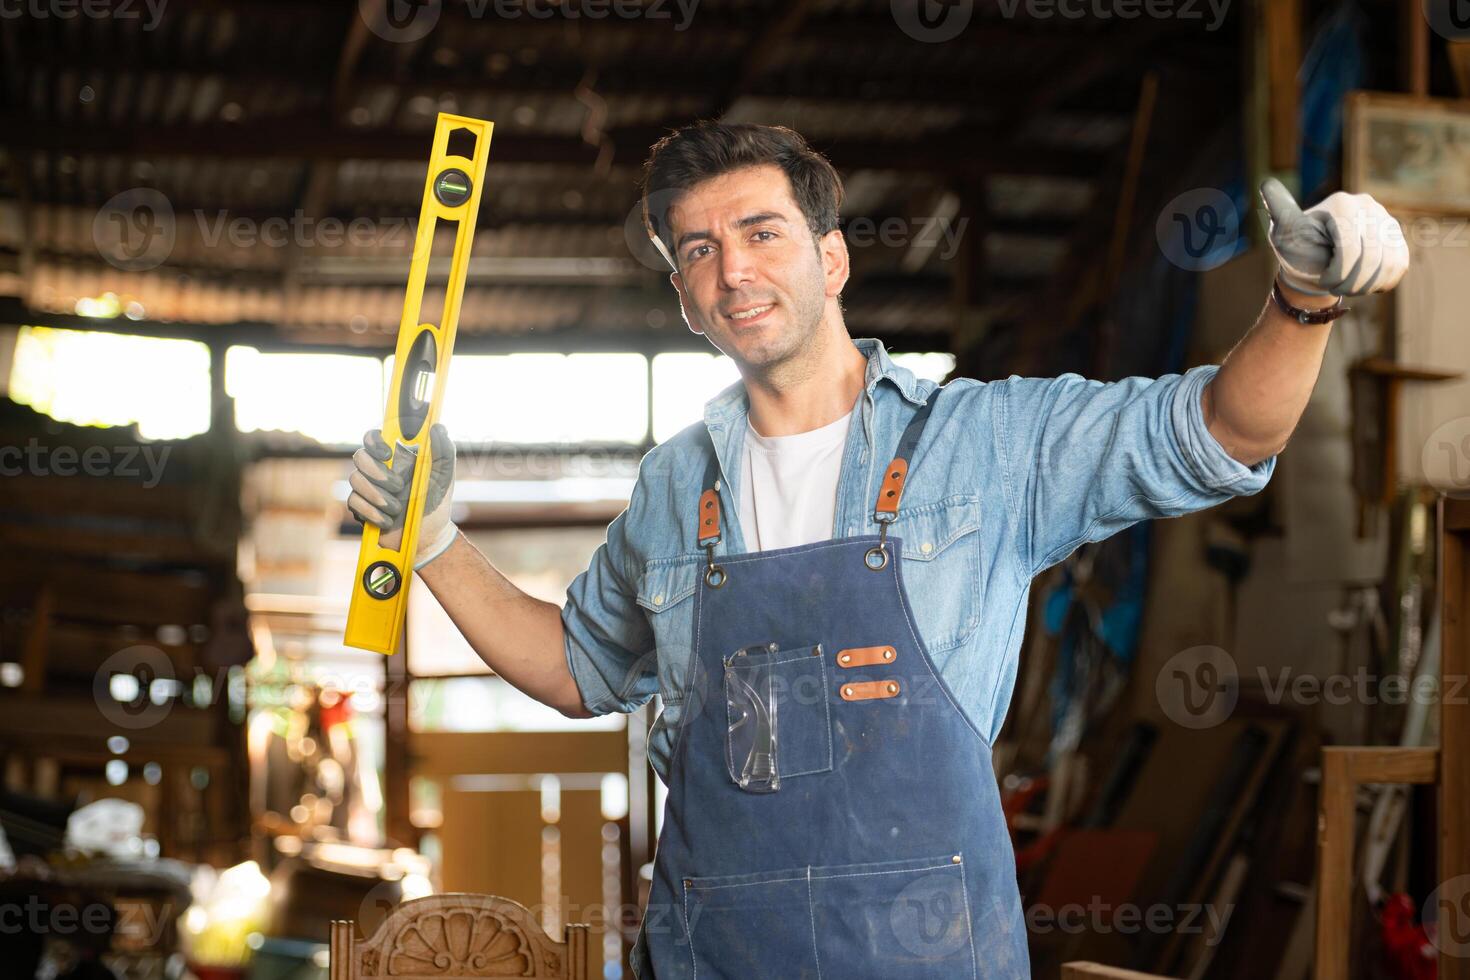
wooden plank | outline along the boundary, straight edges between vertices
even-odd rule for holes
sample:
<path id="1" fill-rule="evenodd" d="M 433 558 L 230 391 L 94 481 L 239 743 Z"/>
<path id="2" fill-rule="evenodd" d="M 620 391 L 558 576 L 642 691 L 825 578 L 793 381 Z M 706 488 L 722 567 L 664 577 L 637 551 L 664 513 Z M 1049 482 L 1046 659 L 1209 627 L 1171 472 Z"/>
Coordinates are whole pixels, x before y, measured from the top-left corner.
<path id="1" fill-rule="evenodd" d="M 1400 14 L 1400 84 L 1405 91 L 1421 96 L 1427 96 L 1429 92 L 1429 21 L 1422 13 L 1422 0 L 1399 0 Z"/>
<path id="2" fill-rule="evenodd" d="M 1100 977 L 1109 980 L 1169 980 L 1162 975 L 1145 973 L 1124 969 L 1105 966 L 1092 962 L 1079 961 L 1066 963 L 1062 965 L 1062 980 L 1095 980 Z"/>
<path id="3" fill-rule="evenodd" d="M 1353 886 L 1352 868 L 1356 822 L 1355 802 L 1356 785 L 1351 776 L 1349 755 L 1329 750 L 1324 751 L 1322 784 L 1319 802 L 1318 859 L 1318 898 L 1314 976 L 1319 980 L 1341 980 L 1349 975 L 1349 965 Z"/>
<path id="4" fill-rule="evenodd" d="M 1464 679 L 1470 675 L 1470 525 L 1470 500 L 1441 498 L 1440 523 L 1444 529 L 1441 536 L 1442 692 L 1440 727 L 1442 754 L 1439 776 L 1439 882 L 1464 882 L 1470 874 L 1470 841 L 1466 837 L 1470 823 L 1470 756 L 1462 748 L 1470 744 L 1470 708 L 1466 704 L 1463 691 Z M 1442 948 L 1439 960 L 1439 980 L 1470 980 L 1470 957 L 1454 955 Z M 1455 525 L 1451 530 L 1447 519 L 1453 515 Z M 1463 898 L 1463 892 L 1449 898 Z M 1463 901 L 1454 906 L 1463 909 Z"/>
<path id="5" fill-rule="evenodd" d="M 123 728 L 112 723 L 101 712 L 97 703 L 89 698 L 43 697 L 33 698 L 10 697 L 3 699 L 4 710 L 0 710 L 0 734 L 7 743 L 19 739 L 90 737 L 97 740 L 113 734 L 122 734 L 141 746 L 158 743 L 203 746 L 215 743 L 215 720 L 208 711 L 175 705 L 165 713 L 161 709 L 148 725 L 135 728 Z"/>
<path id="6" fill-rule="evenodd" d="M 81 563 L 53 562 L 37 565 L 40 560 L 22 557 L 6 564 L 0 571 L 0 595 L 11 597 L 33 594 L 39 585 L 49 586 L 54 592 L 53 618 L 93 622 L 111 622 L 141 626 L 208 623 L 211 594 L 207 577 L 199 572 L 170 573 L 166 572 L 141 573 L 92 568 Z"/>
<path id="7" fill-rule="evenodd" d="M 70 622 L 53 622 L 47 632 L 46 649 L 46 669 L 48 673 L 48 683 L 68 678 L 74 681 L 89 681 L 98 665 L 115 652 L 134 645 L 154 646 L 166 655 L 180 676 L 202 668 L 201 654 L 202 644 L 187 642 L 180 644 L 160 644 L 154 635 L 138 635 L 138 631 L 115 626 Z M 0 624 L 0 649 L 13 649 L 22 647 L 25 631 L 20 623 Z"/>
<path id="8" fill-rule="evenodd" d="M 55 599 L 54 589 L 42 586 L 31 609 L 31 619 L 28 625 L 22 649 L 21 662 L 23 673 L 21 691 L 28 696 L 39 696 L 44 692 L 48 646 L 48 637 L 51 626 Z"/>
<path id="9" fill-rule="evenodd" d="M 414 733 L 412 743 L 415 775 L 445 776 L 460 773 L 626 772 L 627 752 L 625 731 L 609 732 L 543 732 L 532 735 L 522 732 L 462 733 Z"/>
<path id="10" fill-rule="evenodd" d="M 82 456 L 99 447 L 107 451 L 106 465 L 116 468 L 126 467 L 139 473 L 143 479 L 137 480 L 122 476 L 89 476 L 78 461 L 76 475 L 26 476 L 7 480 L 5 510 L 29 514 L 71 516 L 78 514 L 113 515 L 131 520 L 154 519 L 187 525 L 187 516 L 198 497 L 198 485 L 161 482 L 154 486 L 146 486 L 145 481 L 155 476 L 150 468 L 165 468 L 171 457 L 162 456 L 162 450 L 153 450 L 149 457 L 131 455 L 125 451 L 136 447 L 99 445 L 91 447 L 78 447 Z"/>
<path id="11" fill-rule="evenodd" d="M 1328 747 L 1323 754 L 1340 755 L 1346 759 L 1349 777 L 1356 783 L 1433 784 L 1438 777 L 1439 753 L 1437 749 L 1413 747 Z"/>
<path id="12" fill-rule="evenodd" d="M 1315 976 L 1319 980 L 1335 980 L 1347 976 L 1351 954 L 1352 914 L 1355 894 L 1354 863 L 1357 787 L 1363 783 L 1433 784 L 1439 775 L 1439 753 L 1437 749 L 1351 746 L 1324 748 L 1319 818 Z"/>
<path id="13" fill-rule="evenodd" d="M 1299 134 L 1298 129 L 1299 89 L 1298 73 L 1301 65 L 1301 28 L 1302 14 L 1300 0 L 1262 0 L 1265 22 L 1268 118 L 1268 159 L 1271 170 L 1295 172 L 1298 167 Z"/>
<path id="14" fill-rule="evenodd" d="M 144 562 L 169 562 L 203 566 L 224 564 L 222 552 L 207 549 L 186 536 L 86 528 L 5 524 L 0 526 L 0 548 L 11 553 L 21 550 L 46 551 L 55 556 L 75 559 L 91 557 L 127 558 Z"/>
<path id="15" fill-rule="evenodd" d="M 1440 527 L 1446 531 L 1470 531 L 1470 498 L 1440 497 L 1441 517 Z M 1465 612 L 1463 605 L 1458 611 L 1462 616 Z"/>

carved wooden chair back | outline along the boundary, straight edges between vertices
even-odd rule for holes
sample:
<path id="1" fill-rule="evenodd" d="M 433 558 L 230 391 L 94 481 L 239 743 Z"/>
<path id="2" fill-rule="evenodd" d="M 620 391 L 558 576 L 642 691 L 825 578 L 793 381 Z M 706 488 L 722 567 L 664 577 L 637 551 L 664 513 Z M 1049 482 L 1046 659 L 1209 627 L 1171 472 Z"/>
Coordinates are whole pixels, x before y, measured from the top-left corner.
<path id="1" fill-rule="evenodd" d="M 524 905 L 506 898 L 478 893 L 447 893 L 402 902 L 386 917 L 372 936 L 359 941 L 354 920 L 335 920 L 331 923 L 329 976 L 331 980 L 425 980 L 444 977 L 471 978 L 521 977 L 542 980 L 587 980 L 589 928 L 586 924 L 567 924 L 561 941 L 549 936 Z"/>

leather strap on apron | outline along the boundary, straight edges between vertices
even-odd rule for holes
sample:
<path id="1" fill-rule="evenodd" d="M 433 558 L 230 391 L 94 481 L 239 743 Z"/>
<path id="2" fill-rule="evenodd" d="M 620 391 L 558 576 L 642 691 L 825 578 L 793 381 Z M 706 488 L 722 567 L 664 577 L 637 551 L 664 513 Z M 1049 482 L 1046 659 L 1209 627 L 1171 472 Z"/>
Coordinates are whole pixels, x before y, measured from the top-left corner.
<path id="1" fill-rule="evenodd" d="M 864 555 L 864 564 L 873 571 L 880 571 L 887 566 L 889 557 L 886 541 L 888 526 L 896 521 L 910 461 L 923 433 L 940 388 L 921 405 L 910 420 L 900 438 L 896 453 L 886 470 L 874 507 L 873 520 L 879 524 L 880 541 Z M 706 550 L 705 582 L 712 588 L 720 588 L 727 580 L 727 571 L 713 560 L 714 548 L 722 541 L 719 464 L 717 456 L 712 451 L 702 485 L 705 489 L 699 498 L 697 536 L 698 545 Z"/>

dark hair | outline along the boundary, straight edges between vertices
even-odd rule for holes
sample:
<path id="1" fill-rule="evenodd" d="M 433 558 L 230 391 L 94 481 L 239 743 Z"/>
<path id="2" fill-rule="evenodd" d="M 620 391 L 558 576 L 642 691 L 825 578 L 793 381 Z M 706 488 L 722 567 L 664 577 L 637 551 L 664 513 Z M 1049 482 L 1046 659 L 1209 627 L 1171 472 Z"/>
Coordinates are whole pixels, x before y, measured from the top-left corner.
<path id="1" fill-rule="evenodd" d="M 836 229 L 843 192 L 842 182 L 831 162 L 812 148 L 801 135 L 788 127 L 751 124 L 726 124 L 713 120 L 702 120 L 676 130 L 654 144 L 643 169 L 642 202 L 644 223 L 649 235 L 657 235 L 672 257 L 675 246 L 667 220 L 669 206 L 679 194 L 706 180 L 746 167 L 775 164 L 787 175 L 793 196 L 816 240 Z M 650 198 L 657 199 L 657 206 L 650 206 Z"/>

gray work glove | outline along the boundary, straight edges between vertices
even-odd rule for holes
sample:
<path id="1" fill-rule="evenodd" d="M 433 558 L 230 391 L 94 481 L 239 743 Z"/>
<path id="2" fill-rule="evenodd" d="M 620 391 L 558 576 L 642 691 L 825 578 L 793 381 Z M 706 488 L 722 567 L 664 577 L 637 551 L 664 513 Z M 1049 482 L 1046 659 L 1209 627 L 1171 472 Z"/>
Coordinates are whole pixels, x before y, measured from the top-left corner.
<path id="1" fill-rule="evenodd" d="M 400 443 L 394 469 L 386 465 L 394 455 L 378 428 L 366 432 L 362 446 L 353 456 L 355 469 L 348 479 L 352 490 L 346 504 L 359 521 L 372 524 L 380 529 L 379 543 L 385 548 L 396 549 L 401 541 L 403 520 L 417 456 L 411 448 Z M 457 526 L 450 520 L 456 449 L 443 424 L 435 424 L 430 431 L 431 460 L 429 478 L 413 564 L 415 571 L 422 568 L 449 548 L 457 533 Z"/>
<path id="2" fill-rule="evenodd" d="M 1281 267 L 1282 283 L 1310 295 L 1354 296 L 1394 289 L 1409 266 L 1409 252 L 1401 227 L 1383 206 L 1369 195 L 1337 192 L 1305 212 L 1278 179 L 1268 177 L 1259 189 L 1271 219 L 1269 241 Z"/>

